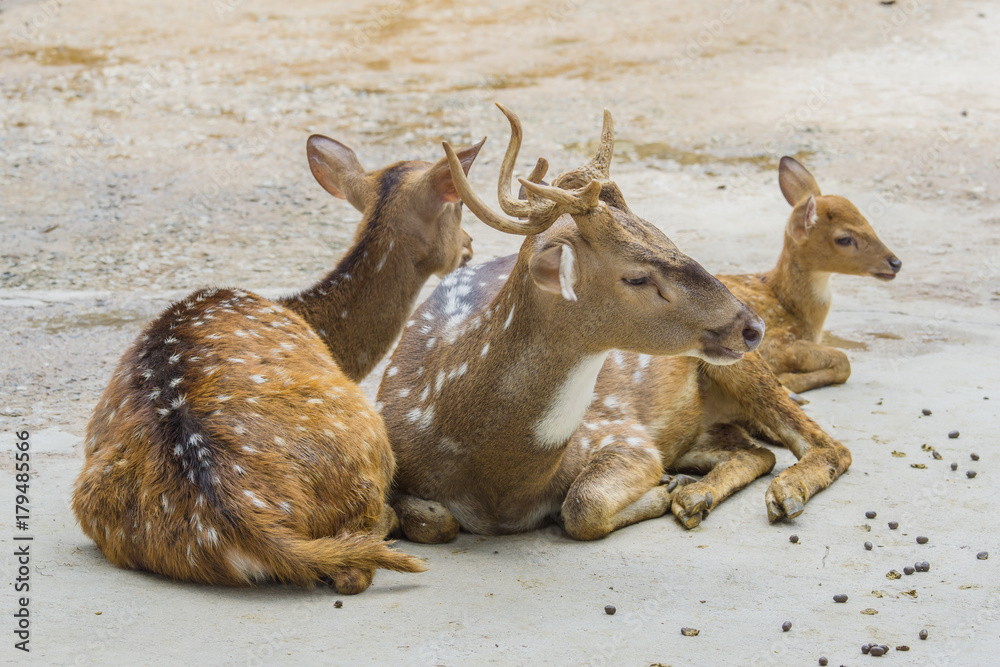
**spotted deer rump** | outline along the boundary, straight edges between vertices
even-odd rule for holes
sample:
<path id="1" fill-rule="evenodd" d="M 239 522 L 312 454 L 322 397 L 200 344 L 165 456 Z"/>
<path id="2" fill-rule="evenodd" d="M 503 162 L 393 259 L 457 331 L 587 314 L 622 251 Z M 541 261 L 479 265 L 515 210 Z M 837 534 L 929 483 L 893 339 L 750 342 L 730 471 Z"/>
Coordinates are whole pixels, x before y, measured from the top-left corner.
<path id="1" fill-rule="evenodd" d="M 72 503 L 82 527 L 112 562 L 123 567 L 150 570 L 185 580 L 237 584 L 274 577 L 304 584 L 274 559 L 287 538 L 308 539 L 370 531 L 381 516 L 394 462 L 382 421 L 359 388 L 342 373 L 319 338 L 296 313 L 256 295 L 237 290 L 203 290 L 174 305 L 152 323 L 124 355 L 87 428 L 86 459 Z"/>

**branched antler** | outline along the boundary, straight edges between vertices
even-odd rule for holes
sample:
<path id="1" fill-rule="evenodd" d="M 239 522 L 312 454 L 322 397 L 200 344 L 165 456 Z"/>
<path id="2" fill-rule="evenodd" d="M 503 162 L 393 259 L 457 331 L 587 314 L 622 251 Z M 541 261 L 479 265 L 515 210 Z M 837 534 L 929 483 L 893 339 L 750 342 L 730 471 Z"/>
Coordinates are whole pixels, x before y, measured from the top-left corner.
<path id="1" fill-rule="evenodd" d="M 563 214 L 584 214 L 600 206 L 599 197 L 602 183 L 593 179 L 586 181 L 581 175 L 582 187 L 569 189 L 539 184 L 547 169 L 547 162 L 543 159 L 538 160 L 528 179 L 518 179 L 525 189 L 527 200 L 515 199 L 511 193 L 512 174 L 522 139 L 522 131 L 519 119 L 512 111 L 498 104 L 511 126 L 511 135 L 501 167 L 498 184 L 498 198 L 501 208 L 507 215 L 526 218 L 527 222 L 519 222 L 502 217 L 493 211 L 476 195 L 467 179 L 456 154 L 448 142 L 442 143 L 448 158 L 457 192 L 470 211 L 484 223 L 502 232 L 523 235 L 537 234 L 547 229 Z M 602 155 L 600 150 L 597 157 L 581 169 L 599 173 L 600 166 L 592 166 Z M 606 113 L 605 122 L 606 130 L 610 120 L 610 115 Z M 603 173 L 607 173 L 608 156 Z"/>

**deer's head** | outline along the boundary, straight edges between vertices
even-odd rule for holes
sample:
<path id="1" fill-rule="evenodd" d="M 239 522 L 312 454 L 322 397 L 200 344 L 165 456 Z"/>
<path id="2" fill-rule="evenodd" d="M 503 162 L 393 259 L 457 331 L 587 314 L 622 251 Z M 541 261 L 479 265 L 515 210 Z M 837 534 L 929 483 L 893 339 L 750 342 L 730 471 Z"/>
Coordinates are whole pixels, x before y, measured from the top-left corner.
<path id="1" fill-rule="evenodd" d="M 390 234 L 393 243 L 407 253 L 418 272 L 428 276 L 432 274 L 442 276 L 467 263 L 473 254 L 471 237 L 461 228 L 462 204 L 455 189 L 447 158 L 442 158 L 434 163 L 419 161 L 402 161 L 376 171 L 365 171 L 353 150 L 339 142 L 321 135 L 312 135 L 306 144 L 310 168 L 315 178 L 326 191 L 338 198 L 345 199 L 365 215 L 365 219 L 357 233 L 359 237 L 367 233 Z M 483 144 L 484 140 L 475 145 L 460 150 L 456 154 L 463 176 L 467 173 Z"/>
<path id="2" fill-rule="evenodd" d="M 541 158 L 528 179 L 520 179 L 527 199 L 515 199 L 511 193 L 511 174 L 521 143 L 521 123 L 513 113 L 499 105 L 511 124 L 511 137 L 500 171 L 498 194 L 501 209 L 508 215 L 526 220 L 521 222 L 506 218 L 489 209 L 473 191 L 462 171 L 460 156 L 444 143 L 459 195 L 479 220 L 501 231 L 529 236 L 522 248 L 518 262 L 527 262 L 530 278 L 547 312 L 567 325 L 563 329 L 576 338 L 581 348 L 596 351 L 618 349 L 651 354 L 689 354 L 717 364 L 734 362 L 759 345 L 765 331 L 762 321 L 694 260 L 682 253 L 658 228 L 630 212 L 608 175 L 614 142 L 611 115 L 605 111 L 603 138 L 596 155 L 587 165 L 558 176 L 551 186 L 540 184 L 548 164 Z"/>
<path id="3" fill-rule="evenodd" d="M 804 268 L 812 270 L 855 275 L 870 275 L 882 280 L 893 280 L 901 267 L 901 262 L 881 241 L 868 221 L 852 203 L 843 197 L 822 194 L 812 174 L 801 163 L 787 156 L 781 158 L 779 168 L 779 185 L 786 200 L 794 208 L 786 227 L 786 236 Z"/>

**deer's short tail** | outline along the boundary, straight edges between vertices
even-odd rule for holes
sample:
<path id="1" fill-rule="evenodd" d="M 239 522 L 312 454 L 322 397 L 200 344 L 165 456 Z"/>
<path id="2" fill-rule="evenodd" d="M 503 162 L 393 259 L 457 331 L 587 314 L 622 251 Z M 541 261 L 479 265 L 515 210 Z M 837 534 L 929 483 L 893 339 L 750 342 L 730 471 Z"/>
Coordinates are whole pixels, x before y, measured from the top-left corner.
<path id="1" fill-rule="evenodd" d="M 427 570 L 423 560 L 390 548 L 391 543 L 371 534 L 350 534 L 312 539 L 303 538 L 282 527 L 272 526 L 266 530 L 263 543 L 247 544 L 245 552 L 231 551 L 226 558 L 237 579 L 242 579 L 247 583 L 265 579 L 270 579 L 307 586 L 326 580 L 335 580 L 344 571 L 352 569 L 367 571 L 382 569 L 413 573 Z"/>

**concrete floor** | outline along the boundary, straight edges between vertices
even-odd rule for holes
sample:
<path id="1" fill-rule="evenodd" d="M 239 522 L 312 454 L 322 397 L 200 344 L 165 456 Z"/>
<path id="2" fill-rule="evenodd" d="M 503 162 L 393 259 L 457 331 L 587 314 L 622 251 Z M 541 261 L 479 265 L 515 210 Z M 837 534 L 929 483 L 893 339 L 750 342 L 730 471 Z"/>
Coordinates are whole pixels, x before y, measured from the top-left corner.
<path id="1" fill-rule="evenodd" d="M 0 624 L 2 662 L 36 664 L 406 664 L 809 665 L 825 654 L 833 665 L 861 664 L 866 641 L 911 647 L 881 659 L 911 665 L 988 665 L 1000 651 L 1000 502 L 995 434 L 1000 402 L 1000 181 L 998 177 L 1000 16 L 992 3 L 733 3 L 736 20 L 692 0 L 669 8 L 643 1 L 612 13 L 598 3 L 563 2 L 558 15 L 527 2 L 459 8 L 447 2 L 345 3 L 247 1 L 211 6 L 114 1 L 98 6 L 18 1 L 0 7 L 2 86 L 0 153 L 0 419 L 3 503 L 14 504 L 13 433 L 30 430 L 35 474 L 31 483 L 31 654 L 14 651 L 12 610 Z M 526 125 L 522 173 L 543 153 L 558 171 L 581 161 L 597 135 L 602 105 L 615 112 L 620 142 L 613 173 L 635 212 L 660 225 L 686 252 L 717 273 L 765 269 L 775 261 L 788 209 L 777 189 L 775 163 L 780 154 L 800 154 L 826 192 L 844 195 L 859 205 L 905 266 L 895 283 L 837 276 L 828 331 L 853 359 L 849 383 L 808 393 L 806 411 L 852 450 L 854 466 L 794 521 L 769 526 L 764 506 L 765 477 L 720 505 L 700 527 L 687 532 L 670 517 L 635 525 L 595 543 L 575 543 L 554 529 L 489 539 L 465 534 L 446 546 L 398 545 L 430 561 L 430 571 L 412 576 L 380 571 L 368 592 L 356 597 L 270 586 L 238 591 L 181 584 L 111 567 L 75 524 L 69 505 L 86 420 L 119 355 L 146 321 L 176 297 L 206 283 L 236 284 L 271 295 L 314 281 L 343 251 L 358 216 L 318 190 L 300 153 L 310 130 L 345 138 L 371 167 L 404 157 L 437 158 L 440 140 L 491 136 L 471 175 L 480 192 L 490 192 L 507 133 L 493 98 L 509 103 Z M 486 229 L 468 217 L 479 261 L 513 252 L 519 241 Z M 14 607 L 13 516 L 0 511 L 6 610 Z M 890 581 L 885 574 L 921 559 L 931 570 Z M 795 462 L 780 450 L 775 473 Z M 364 382 L 373 397 L 381 370 Z"/>

